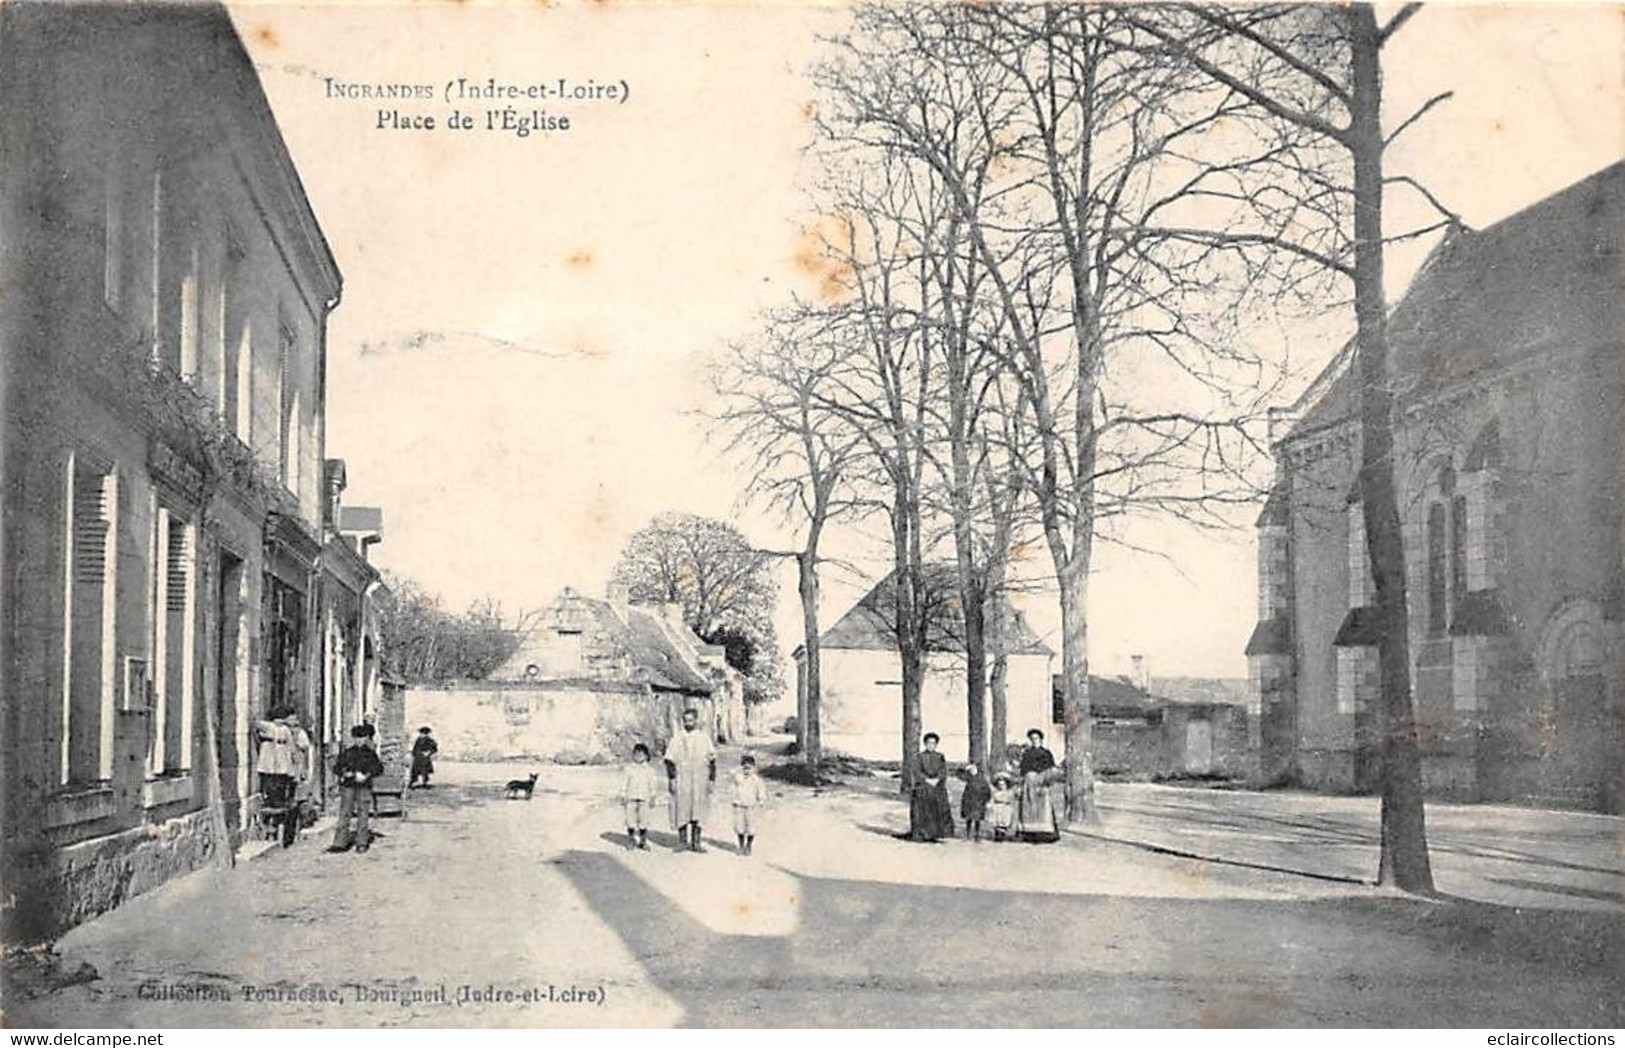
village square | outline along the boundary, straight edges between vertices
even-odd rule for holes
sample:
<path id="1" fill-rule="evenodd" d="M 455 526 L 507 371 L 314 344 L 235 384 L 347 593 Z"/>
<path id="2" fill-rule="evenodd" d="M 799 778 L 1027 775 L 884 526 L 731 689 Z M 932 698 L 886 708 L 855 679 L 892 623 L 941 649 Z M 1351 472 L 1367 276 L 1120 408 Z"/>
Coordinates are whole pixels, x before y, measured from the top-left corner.
<path id="1" fill-rule="evenodd" d="M 1592 11 L 1472 17 L 1430 5 L 857 5 L 837 11 L 491 9 L 391 19 L 387 8 L 16 4 L 0 7 L 4 348 L 2 1019 L 7 1027 L 1618 1027 L 1625 1024 L 1625 157 L 1617 53 L 1597 43 Z M 502 49 L 550 54 L 545 70 L 501 64 Z M 713 82 L 665 87 L 718 52 Z M 1422 60 L 1456 33 L 1461 65 Z M 1488 84 L 1472 57 L 1497 56 L 1505 76 Z M 334 42 L 377 37 L 364 61 Z"/>

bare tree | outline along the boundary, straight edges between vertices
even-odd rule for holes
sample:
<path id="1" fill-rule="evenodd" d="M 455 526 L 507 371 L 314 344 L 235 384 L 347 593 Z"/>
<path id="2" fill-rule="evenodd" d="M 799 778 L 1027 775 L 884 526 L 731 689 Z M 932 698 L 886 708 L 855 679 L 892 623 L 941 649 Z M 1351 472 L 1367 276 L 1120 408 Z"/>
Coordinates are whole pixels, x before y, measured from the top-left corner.
<path id="1" fill-rule="evenodd" d="M 983 8 L 860 8 L 854 34 L 842 42 L 838 75 L 824 78 L 846 136 L 883 156 L 904 156 L 930 170 L 982 271 L 1001 324 L 989 347 L 1019 381 L 1031 442 L 1021 486 L 1034 496 L 1060 594 L 1069 822 L 1093 819 L 1087 660 L 1089 579 L 1095 541 L 1115 516 L 1155 510 L 1206 523 L 1221 523 L 1220 507 L 1253 498 L 1254 489 L 1239 479 L 1262 451 L 1249 426 L 1261 420 L 1266 370 L 1232 338 L 1244 296 L 1227 282 L 1225 248 L 1147 232 L 1161 215 L 1193 210 L 1223 211 L 1225 175 L 1247 157 L 1216 166 L 1192 160 L 1189 148 L 1213 129 L 1247 110 L 1247 101 L 1117 39 L 1136 31 L 1114 7 L 990 6 Z M 988 151 L 985 168 L 964 162 L 967 139 Z M 995 176 L 985 187 L 972 176 L 984 169 Z"/>
<path id="2" fill-rule="evenodd" d="M 1381 119 L 1383 48 L 1422 7 L 1412 2 L 1381 24 L 1370 4 L 1316 7 L 1274 5 L 1244 8 L 1197 6 L 1179 9 L 1173 19 L 1139 18 L 1136 24 L 1158 42 L 1160 53 L 1198 71 L 1285 127 L 1308 134 L 1319 148 L 1339 155 L 1336 166 L 1293 157 L 1292 192 L 1275 201 L 1256 195 L 1250 202 L 1264 226 L 1219 238 L 1206 231 L 1183 231 L 1192 242 L 1250 244 L 1352 282 L 1356 330 L 1353 367 L 1359 389 L 1361 449 L 1359 484 L 1367 545 L 1376 592 L 1383 719 L 1381 843 L 1378 882 L 1417 892 L 1433 888 L 1426 834 L 1420 756 L 1411 687 L 1405 554 L 1394 472 L 1394 377 L 1389 360 L 1384 274 L 1385 245 L 1392 240 L 1423 235 L 1459 221 L 1425 187 L 1407 175 L 1391 176 L 1385 170 L 1386 147 L 1450 94 L 1436 94 L 1386 134 Z M 1417 192 L 1440 212 L 1439 222 L 1393 237 L 1385 233 L 1383 214 L 1385 188 L 1391 184 Z M 1282 208 L 1294 211 L 1294 221 L 1284 228 L 1275 220 Z"/>
<path id="3" fill-rule="evenodd" d="M 820 201 L 829 215 L 821 224 L 819 239 L 830 273 L 826 289 L 835 341 L 847 349 L 830 372 L 830 390 L 818 398 L 861 437 L 863 454 L 849 475 L 864 501 L 884 512 L 888 518 L 894 567 L 892 578 L 900 662 L 903 789 L 911 788 L 911 769 L 922 731 L 921 706 L 929 638 L 924 594 L 926 437 L 930 422 L 929 395 L 940 360 L 924 323 L 931 310 L 927 262 L 916 248 L 942 216 L 941 203 L 900 157 L 852 157 L 843 152 L 851 145 L 824 124 L 828 177 Z"/>
<path id="4" fill-rule="evenodd" d="M 731 453 L 748 461 L 753 475 L 745 496 L 758 499 L 800 524 L 802 541 L 795 551 L 774 554 L 792 558 L 797 566 L 797 587 L 803 625 L 802 702 L 797 726 L 798 742 L 816 785 L 822 757 L 821 704 L 822 690 L 819 610 L 821 541 L 832 521 L 860 510 L 862 504 L 849 494 L 848 478 L 861 449 L 861 438 L 850 428 L 844 414 L 829 408 L 833 371 L 843 363 L 847 348 L 838 342 L 842 329 L 818 309 L 804 305 L 767 319 L 759 340 L 731 345 L 712 373 L 712 384 L 723 404 L 712 420 Z"/>

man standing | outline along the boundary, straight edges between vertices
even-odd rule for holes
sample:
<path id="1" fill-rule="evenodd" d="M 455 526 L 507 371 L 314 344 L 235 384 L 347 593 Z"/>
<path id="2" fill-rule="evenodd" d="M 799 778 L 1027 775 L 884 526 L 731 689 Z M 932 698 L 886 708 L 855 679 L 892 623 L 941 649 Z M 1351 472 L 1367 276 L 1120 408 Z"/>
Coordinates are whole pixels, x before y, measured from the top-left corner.
<path id="1" fill-rule="evenodd" d="M 672 739 L 666 750 L 665 761 L 672 801 L 671 806 L 673 824 L 681 836 L 680 850 L 704 852 L 701 840 L 701 822 L 708 806 L 711 787 L 715 780 L 716 770 L 714 746 L 708 734 L 698 730 L 699 716 L 697 709 L 689 708 L 682 715 L 683 730 Z"/>
<path id="2" fill-rule="evenodd" d="M 313 774 L 312 744 L 308 734 L 303 727 L 298 713 L 291 710 L 283 722 L 288 731 L 290 740 L 289 749 L 293 780 L 293 788 L 288 812 L 284 819 L 282 843 L 284 847 L 292 846 L 304 825 L 306 806 L 310 803 Z"/>
<path id="3" fill-rule="evenodd" d="M 372 803 L 372 781 L 386 770 L 380 759 L 368 743 L 366 728 L 358 725 L 351 729 L 351 744 L 340 753 L 334 768 L 338 782 L 340 803 L 333 843 L 328 850 L 332 852 L 347 851 L 354 840 L 357 853 L 367 852 L 371 842 L 369 823 Z M 353 837 L 350 823 L 353 815 L 356 823 Z"/>

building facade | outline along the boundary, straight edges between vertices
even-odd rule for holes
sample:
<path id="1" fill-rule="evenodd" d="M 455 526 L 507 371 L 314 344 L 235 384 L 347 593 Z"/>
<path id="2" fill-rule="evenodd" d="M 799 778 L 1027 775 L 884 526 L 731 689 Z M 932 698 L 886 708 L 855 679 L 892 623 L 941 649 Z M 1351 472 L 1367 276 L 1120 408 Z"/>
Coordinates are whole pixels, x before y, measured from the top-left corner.
<path id="1" fill-rule="evenodd" d="M 1395 474 L 1403 521 L 1415 713 L 1420 727 L 1427 789 L 1432 796 L 1621 811 L 1625 757 L 1621 691 L 1625 673 L 1625 303 L 1625 165 L 1615 165 L 1482 231 L 1456 230 L 1436 249 L 1390 317 L 1390 350 L 1397 387 Z M 1280 421 L 1277 483 L 1258 521 L 1258 623 L 1248 647 L 1252 697 L 1260 706 L 1264 773 L 1331 790 L 1375 789 L 1381 770 L 1375 602 L 1358 487 L 1358 397 L 1346 348 Z"/>
<path id="2" fill-rule="evenodd" d="M 408 700 L 409 715 L 435 726 L 445 756 L 484 759 L 523 757 L 568 761 L 624 759 L 638 740 L 659 751 L 678 728 L 685 708 L 697 709 L 718 743 L 736 742 L 744 733 L 743 681 L 739 672 L 727 664 L 723 647 L 704 643 L 685 623 L 681 604 L 632 603 L 624 587 L 612 586 L 602 600 L 566 587 L 546 608 L 509 658 L 486 678 L 439 689 L 415 688 Z"/>
<path id="3" fill-rule="evenodd" d="M 255 72 L 224 8 L 213 5 L 22 5 L 3 8 L 0 129 L 7 175 L 0 187 L 0 283 L 8 289 L 0 326 L 5 372 L 3 669 L 5 926 L 8 942 L 49 936 L 236 845 L 252 822 L 257 800 L 253 722 L 270 711 L 297 710 L 316 735 L 323 725 L 324 447 L 326 320 L 339 298 L 341 276 L 299 180 Z"/>
<path id="4" fill-rule="evenodd" d="M 1253 777 L 1256 769 L 1251 730 L 1254 720 L 1233 681 L 1223 679 L 1175 678 L 1156 680 L 1143 672 L 1143 668 L 1133 677 L 1089 677 L 1092 770 L 1103 779 L 1225 778 L 1240 779 Z M 1057 675 L 1052 684 L 1058 719 L 1063 699 L 1062 681 Z"/>
<path id="5" fill-rule="evenodd" d="M 896 639 L 893 576 L 885 577 L 820 636 L 820 736 L 826 750 L 874 760 L 895 761 L 902 757 L 901 660 Z M 952 565 L 927 565 L 928 631 L 930 642 L 920 700 L 922 730 L 939 734 L 941 751 L 954 762 L 967 760 L 969 745 L 963 629 Z M 1064 755 L 1064 739 L 1051 702 L 1051 670 L 1055 653 L 1031 629 L 1024 617 L 1004 598 L 1007 627 L 1006 716 L 1010 742 L 1022 742 L 1029 728 L 1041 729 L 1058 760 Z M 806 723 L 805 649 L 798 647 L 794 653 L 797 671 L 798 722 Z"/>

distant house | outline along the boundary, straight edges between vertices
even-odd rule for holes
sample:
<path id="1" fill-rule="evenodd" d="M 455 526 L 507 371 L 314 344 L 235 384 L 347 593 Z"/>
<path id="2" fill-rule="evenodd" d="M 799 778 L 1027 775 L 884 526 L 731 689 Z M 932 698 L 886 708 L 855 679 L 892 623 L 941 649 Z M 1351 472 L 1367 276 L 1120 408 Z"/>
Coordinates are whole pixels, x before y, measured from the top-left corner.
<path id="1" fill-rule="evenodd" d="M 898 760 L 901 756 L 901 665 L 896 635 L 893 575 L 888 575 L 820 636 L 821 736 L 826 749 L 871 759 Z M 951 761 L 965 761 L 969 750 L 964 661 L 963 620 L 953 579 L 954 565 L 927 566 L 929 653 L 921 700 L 923 730 L 941 735 L 941 748 Z M 1008 626 L 1007 722 L 1010 739 L 1020 739 L 1031 726 L 1042 729 L 1059 758 L 1063 745 L 1052 716 L 1049 686 L 1053 650 L 1034 632 L 1022 614 L 1003 597 Z M 797 670 L 798 717 L 805 721 L 806 671 L 804 648 L 794 653 Z"/>
<path id="2" fill-rule="evenodd" d="M 448 759 L 543 759 L 576 762 L 625 758 L 635 742 L 642 741 L 659 753 L 679 725 L 683 710 L 694 707 L 719 743 L 736 740 L 745 731 L 741 675 L 727 664 L 723 647 L 703 643 L 685 624 L 680 604 L 630 604 L 623 590 L 613 587 L 606 599 L 592 598 L 565 587 L 521 641 L 513 654 L 486 679 L 440 688 L 416 687 L 407 698 L 407 722 L 432 726 Z"/>
<path id="3" fill-rule="evenodd" d="M 1186 677 L 1133 681 L 1125 677 L 1090 676 L 1089 689 L 1092 729 L 1091 741 L 1094 773 L 1104 777 L 1143 778 L 1184 775 L 1216 775 L 1244 778 L 1255 773 L 1255 749 L 1244 697 L 1245 681 Z M 1058 718 L 1062 703 L 1060 676 L 1053 678 L 1053 695 Z"/>
<path id="4" fill-rule="evenodd" d="M 1625 657 L 1625 421 L 1625 164 L 1616 164 L 1482 231 L 1452 231 L 1425 264 L 1389 319 L 1391 365 L 1396 378 L 1395 474 L 1407 569 L 1410 667 L 1426 788 L 1434 796 L 1621 810 Z M 1254 701 L 1262 707 L 1265 773 L 1292 773 L 1317 789 L 1374 790 L 1380 777 L 1379 640 L 1357 472 L 1360 453 L 1357 380 L 1346 348 L 1289 410 L 1274 446 L 1279 478 L 1258 520 L 1258 623 L 1247 647 Z"/>

